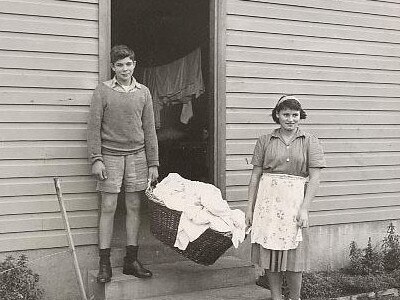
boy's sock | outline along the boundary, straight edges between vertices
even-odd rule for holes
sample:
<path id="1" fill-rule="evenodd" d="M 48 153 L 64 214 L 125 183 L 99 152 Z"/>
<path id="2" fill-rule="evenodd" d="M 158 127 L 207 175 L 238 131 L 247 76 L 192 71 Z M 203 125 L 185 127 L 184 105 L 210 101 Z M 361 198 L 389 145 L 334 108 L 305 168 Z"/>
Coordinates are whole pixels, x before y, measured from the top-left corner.
<path id="1" fill-rule="evenodd" d="M 126 246 L 126 256 L 129 260 L 133 261 L 137 260 L 138 252 L 138 246 L 137 246 L 130 245 Z"/>
<path id="2" fill-rule="evenodd" d="M 112 271 L 110 259 L 110 248 L 105 248 L 107 249 L 99 249 L 99 254 L 100 258 L 99 263 L 99 272 L 97 277 L 97 281 L 100 283 L 105 283 L 110 281 L 112 276 Z"/>
<path id="3" fill-rule="evenodd" d="M 104 249 L 99 249 L 99 253 L 100 259 L 101 261 L 105 261 L 105 263 L 108 259 L 109 261 L 111 248 L 108 248 Z"/>

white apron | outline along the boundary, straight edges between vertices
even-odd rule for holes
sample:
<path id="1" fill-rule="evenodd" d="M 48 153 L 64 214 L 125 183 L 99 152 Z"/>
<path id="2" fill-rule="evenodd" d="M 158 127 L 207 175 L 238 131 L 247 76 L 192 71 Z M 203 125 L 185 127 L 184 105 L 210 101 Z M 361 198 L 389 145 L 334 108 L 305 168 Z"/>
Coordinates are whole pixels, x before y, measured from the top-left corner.
<path id="1" fill-rule="evenodd" d="M 304 190 L 306 178 L 297 176 L 282 174 L 271 174 L 267 173 L 262 175 L 260 181 L 254 210 L 251 237 L 251 243 L 259 243 L 264 249 L 279 250 L 283 250 L 296 249 L 301 239 L 301 229 L 298 227 L 296 218 L 304 198 Z"/>

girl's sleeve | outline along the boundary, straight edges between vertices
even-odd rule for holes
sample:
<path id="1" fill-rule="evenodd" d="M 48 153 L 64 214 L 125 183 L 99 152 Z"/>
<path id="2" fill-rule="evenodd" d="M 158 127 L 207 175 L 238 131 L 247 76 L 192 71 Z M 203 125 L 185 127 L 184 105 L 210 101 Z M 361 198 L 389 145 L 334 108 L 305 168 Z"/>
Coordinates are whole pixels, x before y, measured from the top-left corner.
<path id="1" fill-rule="evenodd" d="M 252 158 L 251 163 L 253 166 L 257 166 L 262 167 L 264 162 L 265 145 L 266 137 L 267 136 L 263 135 L 257 141 L 254 150 Z"/>
<path id="2" fill-rule="evenodd" d="M 308 156 L 309 162 L 309 168 L 322 168 L 326 167 L 326 163 L 322 146 L 318 138 L 312 135 L 311 134 L 309 141 L 309 158 Z"/>

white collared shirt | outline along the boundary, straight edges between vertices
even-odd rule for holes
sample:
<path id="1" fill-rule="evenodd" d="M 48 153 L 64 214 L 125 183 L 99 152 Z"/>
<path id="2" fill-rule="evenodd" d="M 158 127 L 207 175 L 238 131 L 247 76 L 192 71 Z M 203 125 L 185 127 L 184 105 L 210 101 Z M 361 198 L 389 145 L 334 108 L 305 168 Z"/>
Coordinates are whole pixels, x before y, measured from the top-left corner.
<path id="1" fill-rule="evenodd" d="M 140 89 L 142 87 L 140 83 L 138 83 L 134 77 L 132 77 L 131 84 L 127 86 L 120 84 L 117 80 L 115 76 L 110 80 L 103 83 L 108 86 L 114 90 L 120 92 L 127 93 L 135 91 L 136 89 Z"/>

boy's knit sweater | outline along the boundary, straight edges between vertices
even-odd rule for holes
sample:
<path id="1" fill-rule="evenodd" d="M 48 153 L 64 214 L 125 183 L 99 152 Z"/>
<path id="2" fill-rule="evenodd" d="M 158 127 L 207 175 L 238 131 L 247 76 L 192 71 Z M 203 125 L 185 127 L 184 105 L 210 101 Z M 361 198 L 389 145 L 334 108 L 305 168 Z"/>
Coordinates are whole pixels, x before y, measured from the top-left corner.
<path id="1" fill-rule="evenodd" d="M 88 123 L 88 137 L 87 135 L 89 157 L 92 163 L 98 160 L 103 160 L 102 155 L 126 155 L 145 150 L 148 166 L 159 166 L 157 137 L 156 134 L 154 120 L 154 115 L 151 96 L 148 88 L 141 84 L 137 84 L 137 88 L 133 91 L 125 93 L 117 91 L 108 86 L 104 83 L 100 83 L 94 91 L 90 107 Z"/>

